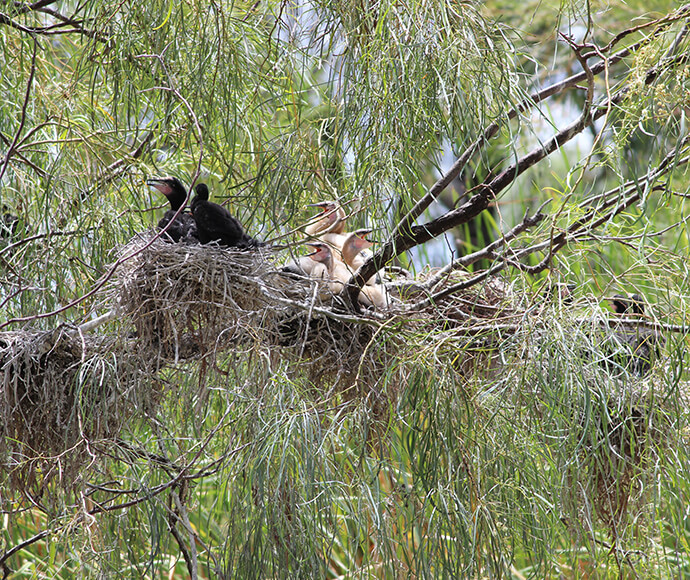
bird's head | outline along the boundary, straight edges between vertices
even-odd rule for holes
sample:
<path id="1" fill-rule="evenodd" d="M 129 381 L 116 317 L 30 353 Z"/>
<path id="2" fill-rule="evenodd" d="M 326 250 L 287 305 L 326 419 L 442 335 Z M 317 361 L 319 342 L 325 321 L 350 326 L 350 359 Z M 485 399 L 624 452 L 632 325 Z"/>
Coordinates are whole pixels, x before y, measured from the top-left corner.
<path id="1" fill-rule="evenodd" d="M 180 180 L 175 177 L 165 177 L 163 178 L 152 178 L 147 180 L 147 185 L 151 186 L 157 189 L 167 197 L 168 197 L 175 192 L 180 190 L 184 191 L 186 197 L 186 189 Z"/>
<path id="2" fill-rule="evenodd" d="M 314 207 L 320 210 L 312 219 L 319 218 L 318 229 L 320 231 L 328 230 L 334 233 L 340 233 L 344 230 L 346 217 L 345 212 L 338 202 L 330 200 L 309 204 L 307 207 Z"/>
<path id="3" fill-rule="evenodd" d="M 334 212 L 338 209 L 338 204 L 333 201 L 323 201 L 310 204 L 306 207 L 314 207 L 320 210 L 317 215 L 322 215 L 328 212 Z"/>
<path id="4" fill-rule="evenodd" d="M 367 239 L 367 236 L 372 233 L 373 230 L 368 228 L 363 228 L 357 230 L 353 232 L 352 237 L 353 243 L 359 251 L 370 248 L 375 241 Z"/>
<path id="5" fill-rule="evenodd" d="M 151 186 L 155 188 L 169 199 L 172 209 L 177 209 L 185 203 L 187 196 L 187 191 L 185 187 L 179 179 L 175 177 L 166 177 L 162 178 L 152 178 L 147 180 L 147 185 Z"/>
<path id="6" fill-rule="evenodd" d="M 209 189 L 207 185 L 203 183 L 200 183 L 195 186 L 196 198 L 200 200 L 207 201 L 209 198 Z"/>
<path id="7" fill-rule="evenodd" d="M 331 250 L 328 245 L 322 242 L 310 242 L 305 244 L 315 249 L 306 256 L 310 257 L 313 260 L 324 264 L 328 267 L 332 262 L 332 255 Z"/>
<path id="8" fill-rule="evenodd" d="M 346 237 L 343 243 L 341 251 L 343 259 L 348 265 L 353 266 L 357 255 L 364 250 L 370 248 L 373 244 L 372 240 L 367 239 L 367 237 L 372 231 L 371 229 L 363 228 L 350 233 Z"/>

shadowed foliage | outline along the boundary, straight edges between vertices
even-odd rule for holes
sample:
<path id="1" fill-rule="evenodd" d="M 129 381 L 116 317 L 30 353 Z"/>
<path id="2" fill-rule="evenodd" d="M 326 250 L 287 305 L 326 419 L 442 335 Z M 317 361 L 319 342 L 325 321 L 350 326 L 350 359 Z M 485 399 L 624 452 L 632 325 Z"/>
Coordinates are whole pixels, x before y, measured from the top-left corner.
<path id="1" fill-rule="evenodd" d="M 0 484 L 0 567 L 5 577 L 376 578 L 671 578 L 690 575 L 686 507 L 690 498 L 686 348 L 688 276 L 687 167 L 690 160 L 687 6 L 627 4 L 396 2 L 60 2 L 5 3 L 0 11 Z M 341 292 L 325 281 L 285 272 L 282 266 L 305 255 L 314 203 L 336 199 L 345 210 L 346 230 L 373 229 L 374 251 Z M 146 182 L 163 175 L 177 176 L 187 190 L 205 183 L 217 204 L 237 219 L 248 236 L 266 243 L 228 249 L 215 243 L 169 243 L 155 226 L 173 205 Z M 391 308 L 365 308 L 356 297 L 377 272 L 390 297 Z"/>

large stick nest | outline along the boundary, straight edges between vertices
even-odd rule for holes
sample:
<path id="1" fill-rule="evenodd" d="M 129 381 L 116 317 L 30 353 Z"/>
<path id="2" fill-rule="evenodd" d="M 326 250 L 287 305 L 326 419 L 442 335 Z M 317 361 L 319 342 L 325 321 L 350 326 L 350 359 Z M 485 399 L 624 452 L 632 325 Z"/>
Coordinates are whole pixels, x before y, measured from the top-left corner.
<path id="1" fill-rule="evenodd" d="M 407 338 L 439 325 L 454 323 L 458 306 L 451 300 L 410 317 L 400 315 L 402 303 L 387 312 L 352 314 L 339 296 L 332 295 L 324 282 L 281 272 L 276 252 L 270 248 L 241 251 L 206 245 L 169 244 L 155 238 L 154 232 L 145 232 L 120 249 L 121 265 L 104 299 L 120 320 L 119 334 L 103 335 L 82 332 L 79 327 L 62 326 L 52 331 L 26 330 L 0 334 L 1 403 L 0 407 L 1 450 L 13 487 L 27 491 L 44 488 L 46 482 L 57 479 L 68 488 L 83 465 L 96 457 L 97 442 L 114 439 L 132 415 L 153 414 L 165 381 L 158 380 L 158 370 L 184 360 L 214 358 L 225 352 L 258 354 L 272 366 L 285 363 L 297 380 L 307 379 L 321 396 L 339 395 L 366 400 L 375 415 L 385 413 L 406 376 L 404 366 L 396 361 L 404 357 Z"/>
<path id="2" fill-rule="evenodd" d="M 93 445 L 100 440 L 116 437 L 126 419 L 137 408 L 149 409 L 156 401 L 159 395 L 150 389 L 139 389 L 148 366 L 129 354 L 133 350 L 115 338 L 86 336 L 71 328 L 62 326 L 52 331 L 22 331 L 3 333 L 0 337 L 0 367 L 2 371 L 0 399 L 0 452 L 7 457 L 5 466 L 14 487 L 25 489 L 32 486 L 36 488 L 56 478 L 66 487 L 72 484 L 81 465 L 94 455 Z"/>
<path id="3" fill-rule="evenodd" d="M 123 255 L 135 254 L 120 267 L 114 291 L 114 298 L 120 312 L 130 317 L 133 321 L 141 348 L 154 353 L 162 360 L 191 358 L 215 350 L 222 350 L 254 340 L 269 341 L 268 336 L 278 326 L 280 313 L 277 308 L 268 308 L 269 290 L 264 279 L 268 269 L 272 270 L 273 257 L 270 250 L 243 251 L 222 249 L 216 246 L 168 244 L 142 233 L 121 250 Z M 287 297 L 287 291 L 277 290 L 282 298 Z"/>
<path id="4" fill-rule="evenodd" d="M 501 285 L 490 284 L 451 297 L 411 316 L 401 316 L 403 303 L 397 300 L 390 310 L 382 312 L 365 311 L 359 315 L 350 313 L 341 296 L 332 295 L 324 282 L 282 272 L 276 252 L 269 248 L 242 251 L 209 245 L 168 244 L 155 239 L 148 233 L 137 237 L 122 249 L 121 255 L 135 255 L 123 263 L 113 290 L 113 299 L 122 313 L 133 319 L 141 349 L 154 353 L 159 361 L 179 360 L 227 350 L 263 349 L 272 359 L 293 362 L 317 385 L 337 384 L 341 390 L 356 383 L 375 390 L 384 373 L 402 353 L 401 349 L 409 333 L 461 326 L 468 317 L 495 318 L 505 313 L 506 295 Z M 390 374 L 385 377 L 388 384 L 398 383 L 400 377 L 392 381 Z"/>
<path id="5" fill-rule="evenodd" d="M 424 347 L 431 363 L 469 374 L 477 363 L 490 369 L 500 335 L 500 323 L 523 316 L 505 285 L 493 279 L 413 310 L 408 305 L 427 296 L 423 277 L 407 284 L 389 311 L 355 313 L 321 281 L 282 272 L 279 265 L 287 258 L 269 247 L 243 251 L 208 245 L 167 244 L 146 231 L 120 249 L 120 266 L 104 299 L 119 317 L 119 335 L 83 334 L 78 328 L 62 327 L 50 332 L 25 331 L 0 334 L 0 366 L 2 374 L 2 451 L 9 452 L 8 468 L 19 484 L 39 483 L 58 473 L 69 481 L 76 468 L 94 456 L 93 442 L 115 438 L 132 413 L 152 413 L 163 392 L 158 370 L 188 360 L 215 360 L 225 353 L 234 353 L 240 362 L 252 354 L 272 368 L 282 365 L 298 380 L 307 380 L 319 397 L 335 395 L 366 401 L 375 416 L 385 414 L 410 374 L 405 361 L 417 358 Z M 455 285 L 459 277 L 451 275 L 440 284 Z"/>

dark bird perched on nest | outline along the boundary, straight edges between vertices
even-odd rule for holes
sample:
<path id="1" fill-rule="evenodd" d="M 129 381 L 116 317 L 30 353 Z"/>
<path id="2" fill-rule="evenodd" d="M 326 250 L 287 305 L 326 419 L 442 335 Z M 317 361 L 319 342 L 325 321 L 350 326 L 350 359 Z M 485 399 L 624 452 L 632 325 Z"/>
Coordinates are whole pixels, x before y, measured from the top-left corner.
<path id="1" fill-rule="evenodd" d="M 621 322 L 616 328 L 609 345 L 613 351 L 607 359 L 610 367 L 614 365 L 618 368 L 622 367 L 638 375 L 643 376 L 649 372 L 654 362 L 660 355 L 660 348 L 665 340 L 657 332 L 640 327 L 624 328 Z M 644 316 L 644 302 L 642 297 L 637 294 L 632 294 L 629 298 L 617 293 L 611 300 L 615 314 L 638 318 Z"/>
<path id="2" fill-rule="evenodd" d="M 0 239 L 4 239 L 11 240 L 15 235 L 17 231 L 19 223 L 19 218 L 15 215 L 9 212 L 9 208 L 5 205 L 1 206 L 3 212 L 0 216 Z"/>
<path id="3" fill-rule="evenodd" d="M 163 229 L 170 224 L 166 231 L 167 237 L 163 236 L 164 239 L 176 242 L 199 243 L 196 223 L 191 214 L 183 210 L 177 213 L 179 209 L 184 207 L 187 197 L 187 190 L 180 180 L 174 177 L 163 178 L 149 179 L 147 185 L 154 187 L 166 196 L 170 204 L 171 209 L 167 210 L 158 224 L 158 229 Z"/>
<path id="4" fill-rule="evenodd" d="M 247 235 L 239 221 L 224 207 L 209 201 L 209 190 L 206 184 L 198 184 L 195 189 L 196 195 L 191 204 L 191 211 L 197 226 L 198 237 L 202 244 L 217 242 L 222 246 L 229 247 L 236 247 L 242 249 L 258 247 L 265 244 Z"/>

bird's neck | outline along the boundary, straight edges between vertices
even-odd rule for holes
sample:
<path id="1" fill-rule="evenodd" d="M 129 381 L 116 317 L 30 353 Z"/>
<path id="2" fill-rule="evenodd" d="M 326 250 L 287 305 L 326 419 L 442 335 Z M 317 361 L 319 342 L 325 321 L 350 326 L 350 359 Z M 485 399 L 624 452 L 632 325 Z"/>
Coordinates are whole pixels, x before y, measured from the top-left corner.
<path id="1" fill-rule="evenodd" d="M 176 211 L 185 205 L 187 194 L 185 190 L 180 192 L 176 192 L 169 198 L 171 209 Z"/>
<path id="2" fill-rule="evenodd" d="M 326 268 L 329 274 L 333 272 L 333 269 L 334 263 L 332 255 L 330 255 L 323 259 L 322 262 Z"/>
<path id="3" fill-rule="evenodd" d="M 340 234 L 342 234 L 345 228 L 345 221 L 339 214 L 336 219 L 335 222 L 330 222 L 335 224 L 332 228 L 331 233 Z"/>
<path id="4" fill-rule="evenodd" d="M 364 246 L 361 246 L 354 241 L 346 241 L 342 248 L 341 252 L 344 262 L 350 266 L 352 266 L 352 263 L 356 257 L 364 249 Z"/>

